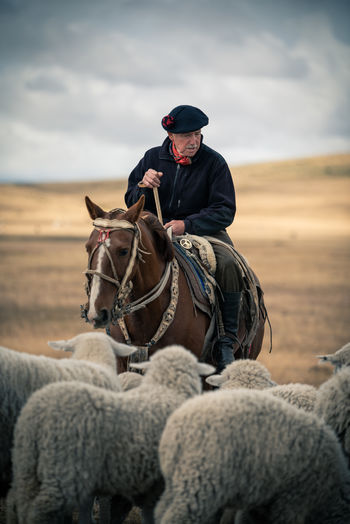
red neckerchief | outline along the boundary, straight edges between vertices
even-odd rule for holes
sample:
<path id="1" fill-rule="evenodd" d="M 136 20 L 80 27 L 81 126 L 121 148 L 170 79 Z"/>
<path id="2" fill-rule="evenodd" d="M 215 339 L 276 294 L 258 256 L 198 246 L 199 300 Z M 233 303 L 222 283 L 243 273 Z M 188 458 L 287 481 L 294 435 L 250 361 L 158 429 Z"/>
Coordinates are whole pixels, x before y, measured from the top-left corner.
<path id="1" fill-rule="evenodd" d="M 172 150 L 174 158 L 176 163 L 178 163 L 182 165 L 187 165 L 191 164 L 191 159 L 188 157 L 181 155 L 177 150 L 175 146 L 174 142 L 172 142 Z"/>

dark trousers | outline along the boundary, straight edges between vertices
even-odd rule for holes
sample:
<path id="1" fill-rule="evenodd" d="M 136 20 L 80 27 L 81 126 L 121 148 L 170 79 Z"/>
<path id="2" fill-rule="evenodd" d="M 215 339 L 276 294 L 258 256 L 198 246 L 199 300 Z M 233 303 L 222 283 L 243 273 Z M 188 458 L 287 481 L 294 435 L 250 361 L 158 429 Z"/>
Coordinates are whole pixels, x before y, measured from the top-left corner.
<path id="1" fill-rule="evenodd" d="M 215 278 L 222 292 L 230 293 L 242 291 L 242 278 L 240 270 L 236 263 L 234 258 L 229 249 L 224 246 L 212 244 L 215 253 L 217 264 Z M 233 244 L 225 229 L 214 235 L 209 235 L 232 246 Z"/>

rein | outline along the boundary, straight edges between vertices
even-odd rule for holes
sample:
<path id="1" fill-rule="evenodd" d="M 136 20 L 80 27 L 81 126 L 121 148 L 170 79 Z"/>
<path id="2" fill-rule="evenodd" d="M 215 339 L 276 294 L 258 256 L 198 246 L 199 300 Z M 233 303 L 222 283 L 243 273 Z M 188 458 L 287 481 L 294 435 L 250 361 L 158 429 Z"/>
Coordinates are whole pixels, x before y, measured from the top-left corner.
<path id="1" fill-rule="evenodd" d="M 166 310 L 163 314 L 161 322 L 156 332 L 149 342 L 144 345 L 139 347 L 147 349 L 153 345 L 162 337 L 174 318 L 178 299 L 178 283 L 179 267 L 176 260 L 167 263 L 160 281 L 148 292 L 143 296 L 132 302 L 126 303 L 126 300 L 133 287 L 133 283 L 129 279 L 135 265 L 137 258 L 144 263 L 142 254 L 150 254 L 142 248 L 141 232 L 138 224 L 134 224 L 128 221 L 115 219 L 111 220 L 107 219 L 98 218 L 93 221 L 94 228 L 99 232 L 97 243 L 89 257 L 87 270 L 84 272 L 88 279 L 86 290 L 88 297 L 90 297 L 90 285 L 89 276 L 97 276 L 115 285 L 117 289 L 111 314 L 112 318 L 111 324 L 116 325 L 117 322 L 128 345 L 132 343 L 124 318 L 125 316 L 145 307 L 161 295 L 165 288 L 171 273 L 172 277 L 171 288 L 171 296 L 169 304 Z M 106 241 L 110 238 L 110 234 L 121 229 L 129 230 L 134 233 L 130 258 L 128 265 L 121 281 L 118 277 L 116 269 Z M 92 260 L 95 253 L 102 246 L 109 260 L 112 270 L 113 278 L 98 271 L 91 268 Z M 83 316 L 87 322 L 87 306 L 81 306 Z"/>

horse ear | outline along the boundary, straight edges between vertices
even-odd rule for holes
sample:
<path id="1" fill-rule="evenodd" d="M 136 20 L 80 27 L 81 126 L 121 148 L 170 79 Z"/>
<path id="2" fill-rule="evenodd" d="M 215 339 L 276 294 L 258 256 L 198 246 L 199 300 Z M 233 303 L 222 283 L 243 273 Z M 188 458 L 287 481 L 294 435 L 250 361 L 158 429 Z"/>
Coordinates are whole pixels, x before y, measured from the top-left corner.
<path id="1" fill-rule="evenodd" d="M 141 195 L 140 199 L 133 205 L 127 210 L 123 218 L 123 219 L 128 221 L 132 223 L 136 223 L 140 216 L 141 212 L 142 212 L 144 207 L 145 197 L 144 195 Z"/>
<path id="2" fill-rule="evenodd" d="M 105 216 L 106 212 L 101 208 L 93 202 L 91 200 L 88 196 L 85 196 L 85 201 L 87 209 L 92 220 L 96 219 L 97 218 L 101 218 Z"/>

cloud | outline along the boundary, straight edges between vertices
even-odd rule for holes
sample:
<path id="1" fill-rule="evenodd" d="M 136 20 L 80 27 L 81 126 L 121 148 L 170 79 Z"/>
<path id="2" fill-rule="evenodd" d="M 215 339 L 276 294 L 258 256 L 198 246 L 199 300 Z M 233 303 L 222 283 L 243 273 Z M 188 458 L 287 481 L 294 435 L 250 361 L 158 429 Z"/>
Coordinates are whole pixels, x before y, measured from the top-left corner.
<path id="1" fill-rule="evenodd" d="M 128 0 L 75 1 L 45 2 L 41 0 L 0 0 L 0 136 L 0 178 L 63 179 L 94 177 L 126 176 L 147 148 L 159 144 L 164 137 L 159 120 L 175 105 L 187 103 L 201 107 L 210 117 L 210 125 L 204 130 L 207 143 L 225 155 L 230 164 L 349 150 L 350 142 L 348 93 L 350 85 L 350 41 L 344 30 L 344 19 L 349 21 L 349 6 L 340 0 L 312 2 L 266 0 L 263 5 L 256 0 L 178 1 L 175 6 L 166 0 L 151 0 L 147 2 Z"/>

